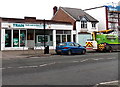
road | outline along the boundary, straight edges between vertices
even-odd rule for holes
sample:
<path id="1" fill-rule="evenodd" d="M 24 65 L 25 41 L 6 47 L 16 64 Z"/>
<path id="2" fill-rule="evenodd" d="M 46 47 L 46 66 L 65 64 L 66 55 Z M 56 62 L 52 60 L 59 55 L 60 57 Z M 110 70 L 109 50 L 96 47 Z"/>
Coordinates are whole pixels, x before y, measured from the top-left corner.
<path id="1" fill-rule="evenodd" d="M 117 52 L 109 53 L 96 53 L 92 52 L 94 53 L 88 53 L 84 55 L 55 55 L 47 57 L 37 57 L 25 58 L 11 59 L 5 60 L 3 59 L 2 71 L 3 85 L 94 85 L 102 82 L 113 81 L 118 80 L 118 54 Z"/>

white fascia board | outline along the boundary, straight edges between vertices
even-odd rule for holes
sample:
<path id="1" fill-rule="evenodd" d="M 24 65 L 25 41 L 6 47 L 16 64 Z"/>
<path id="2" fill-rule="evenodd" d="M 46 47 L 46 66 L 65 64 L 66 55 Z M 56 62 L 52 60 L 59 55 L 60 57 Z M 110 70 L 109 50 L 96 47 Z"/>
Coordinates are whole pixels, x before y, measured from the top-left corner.
<path id="1" fill-rule="evenodd" d="M 72 25 L 62 24 L 53 24 L 49 25 L 47 29 L 51 29 L 60 30 L 72 30 L 73 28 L 73 26 Z"/>

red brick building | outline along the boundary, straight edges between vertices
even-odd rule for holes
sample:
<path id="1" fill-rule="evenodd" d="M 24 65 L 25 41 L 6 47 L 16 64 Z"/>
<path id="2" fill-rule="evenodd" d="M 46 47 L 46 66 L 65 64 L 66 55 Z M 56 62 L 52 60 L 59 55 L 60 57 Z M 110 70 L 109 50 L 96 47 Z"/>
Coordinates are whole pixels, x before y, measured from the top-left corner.
<path id="1" fill-rule="evenodd" d="M 93 31 L 98 31 L 97 26 L 98 20 L 97 20 L 90 15 L 83 11 L 83 10 L 75 8 L 61 7 L 59 7 L 59 9 L 55 6 L 53 9 L 53 15 L 52 20 L 57 21 L 71 22 L 73 26 L 74 41 L 83 45 L 85 45 L 85 43 L 86 39 L 90 39 L 91 38 L 91 34 L 89 34 Z M 77 31 L 74 31 L 75 30 Z"/>

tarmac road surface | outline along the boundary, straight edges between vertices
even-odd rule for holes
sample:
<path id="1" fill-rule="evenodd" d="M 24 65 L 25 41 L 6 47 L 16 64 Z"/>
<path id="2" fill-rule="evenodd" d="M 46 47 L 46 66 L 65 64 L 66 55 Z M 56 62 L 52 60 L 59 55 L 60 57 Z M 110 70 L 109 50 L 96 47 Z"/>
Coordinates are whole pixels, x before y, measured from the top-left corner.
<path id="1" fill-rule="evenodd" d="M 3 73 L 3 85 L 93 85 L 104 82 L 113 81 L 118 80 L 118 53 L 116 52 L 112 52 L 114 53 L 88 53 L 85 55 L 69 55 L 71 56 L 65 55 L 57 55 L 41 57 L 22 58 L 11 59 L 3 60 L 3 65 L 2 69 Z"/>

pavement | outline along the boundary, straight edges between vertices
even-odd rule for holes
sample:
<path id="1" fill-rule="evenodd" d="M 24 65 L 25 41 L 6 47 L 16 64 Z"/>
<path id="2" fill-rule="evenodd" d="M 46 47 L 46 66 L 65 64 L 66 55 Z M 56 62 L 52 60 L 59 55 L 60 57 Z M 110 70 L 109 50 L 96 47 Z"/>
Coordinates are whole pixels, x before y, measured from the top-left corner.
<path id="1" fill-rule="evenodd" d="M 0 51 L 0 58 L 5 59 L 19 58 L 29 58 L 33 57 L 31 58 L 35 57 L 39 57 L 48 56 L 52 56 L 56 54 L 55 50 L 54 49 L 50 49 L 48 54 L 44 54 L 44 49 L 38 50 L 28 49 L 30 50 L 12 50 Z M 87 52 L 93 52 L 93 50 L 87 50 Z"/>
<path id="2" fill-rule="evenodd" d="M 21 50 L 22 51 L 18 50 L 20 51 L 16 50 L 12 51 L 13 50 L 5 51 L 0 51 L 0 58 L 4 59 L 17 58 L 24 58 L 37 57 L 46 56 L 50 56 L 56 53 L 55 52 L 53 49 L 49 50 L 49 54 L 44 54 L 44 50 L 34 50 L 30 49 L 32 50 L 23 50 L 25 51 Z"/>

